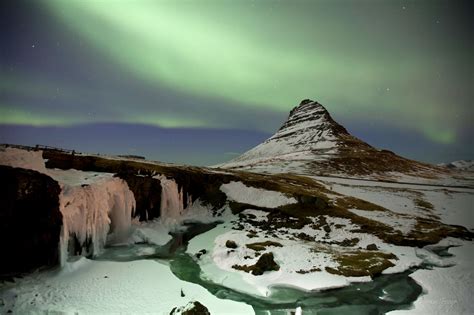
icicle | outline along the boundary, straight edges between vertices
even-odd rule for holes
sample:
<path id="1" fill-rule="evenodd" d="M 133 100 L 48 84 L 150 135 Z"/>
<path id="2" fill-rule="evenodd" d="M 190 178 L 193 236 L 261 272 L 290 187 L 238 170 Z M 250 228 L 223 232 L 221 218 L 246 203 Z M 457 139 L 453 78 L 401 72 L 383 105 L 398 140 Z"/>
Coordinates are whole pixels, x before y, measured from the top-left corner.
<path id="1" fill-rule="evenodd" d="M 158 175 L 153 178 L 159 179 L 161 183 L 162 188 L 161 201 L 161 212 L 160 216 L 163 221 L 175 221 L 181 217 L 184 213 L 183 193 L 183 189 L 178 189 L 178 185 L 173 179 L 169 179 L 162 175 Z M 187 194 L 186 198 L 188 198 L 188 205 L 190 205 L 190 198 Z"/>
<path id="2" fill-rule="evenodd" d="M 88 185 L 81 185 L 75 186 L 63 185 L 60 197 L 60 209 L 63 215 L 63 226 L 61 234 L 60 247 L 61 264 L 66 263 L 69 240 L 72 236 L 76 237 L 79 244 L 83 245 L 90 241 L 90 247 L 82 249 L 84 254 L 90 254 L 94 256 L 100 253 L 107 241 L 116 243 L 124 240 L 127 236 L 131 223 L 132 212 L 135 207 L 135 201 L 134 196 L 128 187 L 125 181 L 120 179 L 111 177 Z"/>

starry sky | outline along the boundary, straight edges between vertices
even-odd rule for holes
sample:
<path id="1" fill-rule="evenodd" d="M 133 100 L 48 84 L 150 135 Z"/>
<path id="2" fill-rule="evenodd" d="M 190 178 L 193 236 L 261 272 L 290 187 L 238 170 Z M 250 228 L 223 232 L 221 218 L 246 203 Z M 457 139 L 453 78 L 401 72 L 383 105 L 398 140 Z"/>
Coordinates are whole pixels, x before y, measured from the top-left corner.
<path id="1" fill-rule="evenodd" d="M 144 155 L 150 159 L 172 162 L 207 165 L 229 160 L 264 140 L 277 130 L 292 108 L 305 98 L 311 98 L 325 105 L 335 119 L 356 136 L 375 146 L 392 150 L 407 157 L 430 162 L 438 162 L 474 158 L 473 133 L 474 57 L 474 7 L 471 2 L 454 0 L 387 1 L 371 0 L 260 1 L 240 0 L 164 1 L 138 0 L 134 1 L 50 0 L 41 1 L 5 0 L 0 3 L 0 142 L 27 144 L 41 143 L 90 152 Z"/>

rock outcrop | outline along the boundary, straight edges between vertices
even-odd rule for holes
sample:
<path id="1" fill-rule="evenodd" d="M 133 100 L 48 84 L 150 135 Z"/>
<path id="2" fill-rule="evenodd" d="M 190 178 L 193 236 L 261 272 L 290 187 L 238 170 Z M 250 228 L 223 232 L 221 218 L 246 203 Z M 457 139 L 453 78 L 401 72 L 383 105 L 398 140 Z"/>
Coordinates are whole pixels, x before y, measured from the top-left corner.
<path id="1" fill-rule="evenodd" d="M 59 259 L 59 244 L 62 221 L 62 215 L 59 208 L 59 196 L 61 189 L 57 182 L 47 175 L 31 170 L 0 165 L 0 199 L 2 203 L 0 210 L 0 239 L 2 254 L 0 261 L 0 275 L 4 277 L 13 276 L 28 272 L 41 267 L 58 265 Z"/>
<path id="2" fill-rule="evenodd" d="M 129 189 L 133 192 L 136 202 L 135 217 L 138 217 L 140 221 L 145 221 L 154 219 L 160 217 L 160 212 L 162 188 L 160 182 L 160 180 L 151 176 L 140 175 L 140 176 L 128 173 L 121 173 L 116 175 L 127 182 Z"/>

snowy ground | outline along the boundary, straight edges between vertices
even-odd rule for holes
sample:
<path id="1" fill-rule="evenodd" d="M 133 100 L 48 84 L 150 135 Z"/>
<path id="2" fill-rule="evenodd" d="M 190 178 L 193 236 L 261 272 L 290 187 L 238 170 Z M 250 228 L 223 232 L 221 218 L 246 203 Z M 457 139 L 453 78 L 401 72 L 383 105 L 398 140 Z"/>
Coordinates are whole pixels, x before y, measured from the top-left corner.
<path id="1" fill-rule="evenodd" d="M 201 286 L 183 281 L 174 276 L 167 265 L 151 260 L 141 260 L 130 262 L 116 262 L 94 261 L 82 258 L 76 262 L 67 264 L 62 270 L 38 274 L 18 281 L 16 285 L 2 291 L 1 297 L 6 305 L 0 307 L 0 313 L 6 313 L 11 310 L 16 314 L 140 314 L 148 313 L 168 315 L 173 308 L 185 305 L 190 301 L 197 300 L 206 306 L 212 314 L 254 314 L 252 307 L 246 304 L 217 298 Z M 185 294 L 183 298 L 181 292 Z"/>
<path id="2" fill-rule="evenodd" d="M 449 252 L 454 256 L 445 259 L 445 263 L 453 264 L 453 266 L 447 267 L 436 267 L 432 270 L 419 270 L 409 275 L 423 287 L 424 294 L 416 300 L 412 309 L 404 311 L 395 311 L 388 313 L 392 315 L 413 314 L 473 314 L 474 308 L 472 304 L 474 281 L 474 277 L 472 263 L 474 260 L 474 246 L 473 242 L 461 242 L 458 240 L 446 240 L 441 243 L 445 245 L 450 243 L 459 244 L 462 246 L 449 248 Z"/>
<path id="3" fill-rule="evenodd" d="M 443 223 L 463 226 L 474 231 L 474 189 L 415 185 L 387 183 L 377 183 L 372 181 L 352 180 L 324 177 L 317 180 L 324 180 L 325 185 L 336 192 L 355 197 L 384 206 L 394 212 L 407 215 L 416 215 L 422 217 L 433 215 L 439 218 Z M 432 270 L 418 270 L 409 275 L 423 287 L 424 294 L 415 301 L 413 309 L 406 311 L 394 311 L 389 314 L 474 314 L 472 303 L 472 290 L 474 286 L 474 271 L 472 267 L 472 261 L 474 261 L 474 242 L 447 239 L 440 242 L 440 246 L 455 244 L 462 246 L 449 248 L 449 252 L 454 256 L 444 259 L 434 258 L 430 251 L 418 249 L 416 254 L 431 263 L 438 259 L 437 263 L 446 267 L 436 267 Z M 422 200 L 432 205 L 432 208 L 426 208 L 421 204 L 416 204 L 415 200 Z"/>
<path id="4" fill-rule="evenodd" d="M 275 236 L 269 236 L 254 227 L 246 224 L 244 230 L 232 230 L 232 222 L 228 221 L 212 230 L 198 236 L 190 241 L 187 252 L 193 256 L 204 248 L 208 253 L 201 256 L 197 261 L 201 267 L 203 277 L 230 288 L 253 295 L 266 296 L 270 294 L 272 286 L 288 286 L 308 291 L 340 287 L 345 286 L 353 282 L 370 281 L 370 277 L 358 277 L 350 278 L 325 272 L 325 267 L 337 267 L 334 256 L 352 251 L 340 246 L 330 246 L 324 242 L 328 239 L 335 242 L 342 241 L 348 238 L 360 238 L 357 247 L 365 248 L 369 244 L 376 243 L 383 252 L 391 252 L 397 256 L 399 260 L 393 260 L 394 265 L 383 273 L 391 273 L 400 272 L 415 266 L 420 265 L 423 261 L 416 249 L 386 244 L 374 236 L 367 234 L 350 232 L 357 227 L 348 220 L 326 217 L 330 225 L 345 225 L 335 230 L 331 231 L 328 236 L 324 231 L 315 230 L 308 226 L 298 230 L 290 229 L 275 231 Z M 273 252 L 275 260 L 280 266 L 280 270 L 257 276 L 231 268 L 235 264 L 254 264 L 258 259 L 254 251 L 244 245 L 272 240 L 283 246 L 270 246 L 263 252 Z M 307 242 L 296 239 L 292 236 L 302 232 L 316 238 L 317 242 Z M 257 220 L 265 220 L 266 213 L 258 210 L 245 210 L 244 214 L 249 213 L 255 215 Z M 237 242 L 238 248 L 233 251 L 225 246 L 227 239 Z M 256 230 L 256 237 L 248 237 L 249 230 Z"/>
<path id="5" fill-rule="evenodd" d="M 247 186 L 240 182 L 235 182 L 235 181 L 227 184 L 223 184 L 219 189 L 225 193 L 226 193 L 228 200 L 234 201 L 246 204 L 250 204 L 256 206 L 272 208 L 277 207 L 284 205 L 296 203 L 298 201 L 293 198 L 289 198 L 285 196 L 280 192 L 270 191 L 263 189 L 256 188 Z"/>
<path id="6" fill-rule="evenodd" d="M 443 223 L 463 226 L 474 230 L 474 189 L 430 186 L 421 186 L 405 184 L 399 184 L 381 183 L 377 187 L 373 181 L 333 179 L 325 178 L 323 182 L 326 186 L 335 192 L 365 200 L 382 206 L 396 213 L 413 216 L 426 217 L 434 216 L 439 218 Z M 417 199 L 431 204 L 431 208 L 416 203 Z"/>

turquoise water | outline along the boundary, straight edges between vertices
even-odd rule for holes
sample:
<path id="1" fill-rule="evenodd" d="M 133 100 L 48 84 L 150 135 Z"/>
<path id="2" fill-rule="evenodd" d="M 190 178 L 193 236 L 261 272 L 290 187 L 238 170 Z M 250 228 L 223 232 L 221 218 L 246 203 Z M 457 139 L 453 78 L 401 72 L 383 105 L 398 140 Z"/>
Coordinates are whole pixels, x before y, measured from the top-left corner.
<path id="1" fill-rule="evenodd" d="M 327 290 L 320 292 L 306 292 L 292 288 L 274 287 L 269 297 L 259 297 L 239 292 L 201 278 L 201 270 L 199 265 L 194 261 L 192 257 L 185 253 L 188 241 L 194 236 L 213 228 L 217 224 L 193 224 L 188 226 L 188 231 L 173 233 L 173 240 L 165 246 L 159 247 L 152 247 L 146 244 L 129 246 L 113 247 L 107 248 L 103 255 L 96 258 L 100 260 L 127 261 L 142 259 L 155 259 L 168 262 L 173 273 L 182 280 L 197 284 L 205 288 L 218 298 L 227 299 L 244 302 L 252 306 L 257 314 L 286 315 L 294 311 L 296 307 L 301 306 L 305 314 L 383 314 L 391 310 L 408 309 L 422 292 L 422 288 L 408 276 L 412 271 L 395 274 L 378 276 L 369 282 L 354 284 L 343 288 Z M 150 249 L 153 253 L 143 255 Z"/>
<path id="2" fill-rule="evenodd" d="M 180 250 L 170 262 L 170 268 L 177 277 L 183 280 L 201 285 L 217 297 L 227 299 L 244 302 L 253 306 L 256 314 L 270 314 L 274 315 L 285 314 L 295 310 L 297 306 L 301 306 L 305 314 L 383 314 L 389 311 L 399 309 L 408 309 L 422 292 L 422 288 L 413 280 L 409 276 L 410 272 L 378 276 L 371 282 L 353 284 L 348 287 L 317 292 L 306 292 L 292 288 L 274 287 L 270 296 L 262 298 L 238 292 L 200 278 L 200 266 L 188 255 Z"/>

